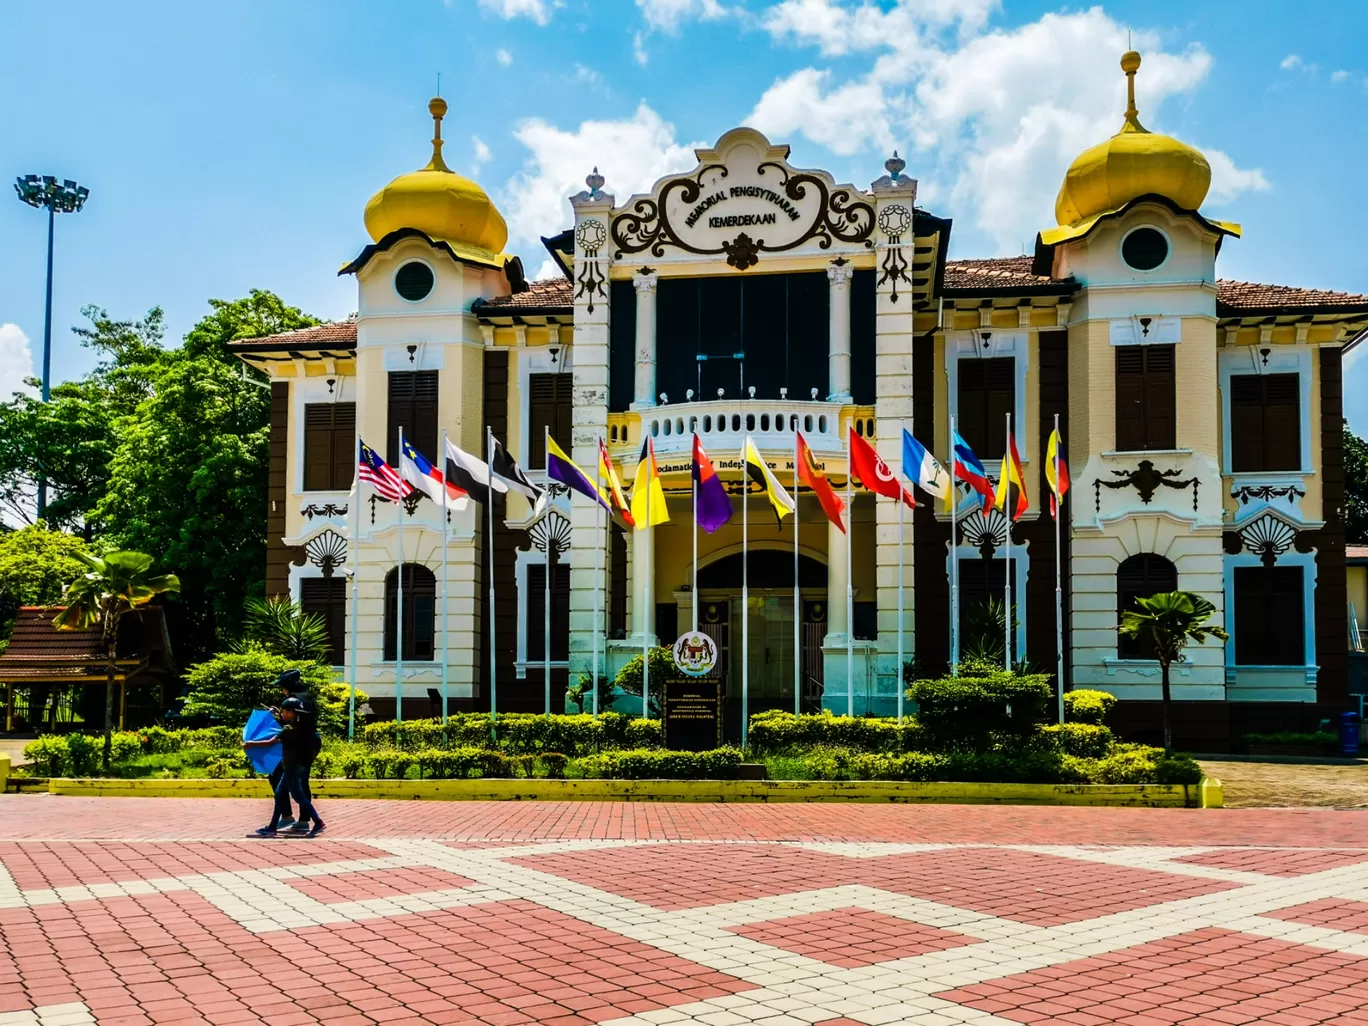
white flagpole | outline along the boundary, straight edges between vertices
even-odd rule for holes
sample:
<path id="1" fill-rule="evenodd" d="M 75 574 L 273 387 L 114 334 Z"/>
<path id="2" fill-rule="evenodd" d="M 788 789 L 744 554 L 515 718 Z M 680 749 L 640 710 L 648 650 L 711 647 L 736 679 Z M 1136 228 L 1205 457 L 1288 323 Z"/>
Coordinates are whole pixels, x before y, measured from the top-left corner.
<path id="1" fill-rule="evenodd" d="M 848 436 L 847 445 L 847 519 L 846 554 L 847 635 L 847 716 L 854 717 L 854 701 L 853 696 L 854 680 L 853 635 L 854 628 L 853 617 L 853 586 L 852 571 L 853 523 L 853 476 L 851 462 L 851 446 Z"/>
<path id="2" fill-rule="evenodd" d="M 1003 495 L 1003 511 L 1006 517 L 1005 572 L 1004 581 L 1005 608 L 1004 667 L 1010 673 L 1013 663 L 1013 630 L 1011 533 L 1012 525 L 1011 468 L 1011 414 L 1007 413 L 1004 457 L 1002 476 L 999 486 Z"/>
<path id="3" fill-rule="evenodd" d="M 404 587 L 404 566 L 403 522 L 405 514 L 404 502 L 401 498 L 396 504 L 398 523 L 398 545 L 396 639 L 396 673 L 395 686 L 396 722 L 402 724 L 402 682 L 404 647 L 404 605 L 403 601 Z M 398 427 L 398 450 L 402 455 L 403 441 L 403 427 Z"/>
<path id="4" fill-rule="evenodd" d="M 801 612 L 799 566 L 799 500 L 800 486 L 799 471 L 800 455 L 797 444 L 798 438 L 796 415 L 794 421 L 795 449 L 793 498 L 794 502 L 794 583 L 793 587 L 794 651 L 794 715 L 801 715 L 801 685 L 802 679 L 801 636 Z"/>
<path id="5" fill-rule="evenodd" d="M 550 533 L 550 520 L 547 524 L 544 583 L 544 710 L 547 717 L 551 716 L 551 580 L 553 569 L 553 553 L 554 541 Z M 549 467 L 549 423 L 544 428 L 544 464 Z"/>
<path id="6" fill-rule="evenodd" d="M 692 542 L 693 546 L 693 558 L 691 576 L 692 622 L 691 630 L 696 633 L 698 629 L 699 617 L 699 603 L 697 579 L 698 553 L 698 490 L 697 471 L 696 467 L 691 467 L 692 510 L 693 516 Z M 697 445 L 697 434 L 694 438 Z"/>
<path id="7" fill-rule="evenodd" d="M 642 638 L 643 673 L 642 718 L 649 718 L 649 660 L 650 656 L 649 629 L 653 604 L 652 581 L 652 553 L 653 529 L 650 525 L 651 515 L 651 499 L 648 481 L 645 506 L 647 525 L 643 530 L 642 539 L 644 543 L 641 564 L 637 571 L 646 574 L 645 583 L 646 597 L 642 614 Z"/>
<path id="8" fill-rule="evenodd" d="M 442 705 L 441 720 L 444 732 L 447 726 L 449 699 L 449 641 L 448 598 L 449 593 L 448 570 L 449 525 L 447 520 L 448 514 L 448 495 L 445 479 L 445 457 L 447 433 L 445 427 L 442 432 L 443 488 L 443 500 L 441 526 L 442 548 L 442 651 L 441 684 Z"/>
<path id="9" fill-rule="evenodd" d="M 899 561 L 898 575 L 897 654 L 895 685 L 897 692 L 897 719 L 901 723 L 904 713 L 903 679 L 904 651 L 904 577 L 904 516 L 905 504 L 901 497 L 897 501 L 899 513 L 898 547 Z M 903 476 L 906 477 L 906 468 L 903 468 Z M 901 480 L 898 487 L 902 487 Z"/>
<path id="10" fill-rule="evenodd" d="M 1058 721 L 1061 725 L 1064 721 L 1064 648 L 1062 614 L 1062 559 L 1061 540 L 1062 496 L 1058 495 L 1059 475 L 1059 453 L 1057 444 L 1053 463 L 1055 486 L 1055 546 L 1056 580 L 1055 597 L 1057 661 Z M 1054 416 L 1054 432 L 1058 435 L 1059 416 L 1056 412 Z"/>
<path id="11" fill-rule="evenodd" d="M 487 615 L 489 623 L 489 665 L 491 734 L 497 741 L 497 664 L 496 641 L 496 615 L 494 573 L 494 525 L 493 452 L 494 442 L 491 428 L 486 426 L 487 483 L 486 505 L 487 509 L 488 535 L 487 545 L 489 556 L 488 603 Z"/>
<path id="12" fill-rule="evenodd" d="M 360 441 L 358 424 L 354 452 L 356 459 L 353 469 L 354 477 L 353 504 L 355 516 L 355 527 L 349 555 L 352 564 L 350 610 L 347 626 L 349 631 L 349 674 L 348 739 L 353 741 L 355 733 L 356 693 L 358 672 L 359 580 L 359 542 L 361 530 L 361 482 L 359 476 Z"/>
<path id="13" fill-rule="evenodd" d="M 949 479 L 951 510 L 950 556 L 951 600 L 951 674 L 957 677 L 960 658 L 960 622 L 958 574 L 957 517 L 959 499 L 955 482 L 956 453 L 955 448 L 955 418 L 952 412 L 949 419 L 950 437 L 950 468 Z"/>
<path id="14" fill-rule="evenodd" d="M 607 542 L 607 530 L 603 538 L 596 541 L 595 593 L 594 600 L 594 633 L 592 647 L 591 665 L 592 713 L 596 720 L 599 712 L 598 694 L 599 645 L 602 619 L 601 612 L 603 565 L 604 548 Z M 601 494 L 600 474 L 600 461 L 596 453 L 595 466 L 595 491 Z M 604 512 L 600 504 L 596 516 L 601 520 Z"/>
<path id="15" fill-rule="evenodd" d="M 748 737 L 749 636 L 748 547 L 748 514 L 749 476 L 746 444 L 744 441 L 741 455 L 742 463 L 743 549 L 742 626 L 742 677 L 741 700 L 741 746 L 744 751 Z"/>

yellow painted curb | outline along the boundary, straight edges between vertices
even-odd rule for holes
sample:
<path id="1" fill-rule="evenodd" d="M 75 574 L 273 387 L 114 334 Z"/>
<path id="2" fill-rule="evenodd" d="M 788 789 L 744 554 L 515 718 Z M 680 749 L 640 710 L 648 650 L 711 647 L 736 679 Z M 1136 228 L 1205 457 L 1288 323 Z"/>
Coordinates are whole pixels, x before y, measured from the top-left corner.
<path id="1" fill-rule="evenodd" d="M 7 754 L 0 753 L 0 794 L 4 794 L 10 772 L 11 760 Z"/>
<path id="2" fill-rule="evenodd" d="M 1203 776 L 1198 786 L 1200 794 L 1200 808 L 1224 808 L 1224 799 L 1223 784 L 1219 779 Z"/>
<path id="3" fill-rule="evenodd" d="M 1219 785 L 1085 785 L 946 782 L 926 783 L 879 781 L 510 779 L 423 780 L 358 780 L 330 779 L 312 781 L 313 795 L 320 799 L 455 800 L 540 800 L 707 802 L 828 802 L 1110 806 L 1147 807 L 1197 807 L 1219 797 Z M 263 779 L 156 779 L 52 778 L 49 793 L 69 796 L 266 798 L 269 792 Z"/>

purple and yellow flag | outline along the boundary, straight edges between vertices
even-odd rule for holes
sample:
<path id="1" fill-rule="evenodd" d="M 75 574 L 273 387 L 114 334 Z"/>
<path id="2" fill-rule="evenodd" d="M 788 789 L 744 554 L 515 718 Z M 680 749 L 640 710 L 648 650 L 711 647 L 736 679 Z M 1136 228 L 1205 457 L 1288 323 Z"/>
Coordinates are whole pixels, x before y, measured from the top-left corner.
<path id="1" fill-rule="evenodd" d="M 711 534 L 731 519 L 733 511 L 730 500 L 711 461 L 704 450 L 699 436 L 695 434 L 693 439 L 692 474 L 696 487 L 695 514 L 698 525 Z"/>
<path id="2" fill-rule="evenodd" d="M 547 471 L 550 478 L 560 482 L 572 490 L 594 500 L 611 516 L 613 512 L 602 492 L 556 443 L 554 439 L 547 435 Z"/>

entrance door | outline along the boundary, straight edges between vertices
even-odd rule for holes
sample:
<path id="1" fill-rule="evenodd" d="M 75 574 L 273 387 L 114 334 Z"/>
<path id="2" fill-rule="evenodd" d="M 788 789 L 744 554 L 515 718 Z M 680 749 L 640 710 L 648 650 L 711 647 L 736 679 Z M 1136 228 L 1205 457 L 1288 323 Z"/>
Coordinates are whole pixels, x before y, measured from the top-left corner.
<path id="1" fill-rule="evenodd" d="M 752 596 L 750 597 L 749 706 L 752 713 L 775 707 L 792 708 L 794 665 L 793 596 Z"/>

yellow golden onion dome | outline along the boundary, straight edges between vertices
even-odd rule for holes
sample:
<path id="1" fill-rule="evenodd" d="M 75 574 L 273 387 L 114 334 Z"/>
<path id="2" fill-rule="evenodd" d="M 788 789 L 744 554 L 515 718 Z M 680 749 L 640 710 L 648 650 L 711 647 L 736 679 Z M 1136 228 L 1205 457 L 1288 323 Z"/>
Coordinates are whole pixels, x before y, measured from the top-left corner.
<path id="1" fill-rule="evenodd" d="M 475 182 L 451 171 L 442 159 L 441 121 L 448 109 L 446 101 L 438 97 L 430 101 L 429 108 L 435 123 L 432 158 L 423 169 L 399 176 L 370 198 L 364 213 L 365 226 L 372 239 L 377 243 L 395 231 L 409 229 L 420 231 L 434 241 L 447 243 L 457 256 L 502 267 L 501 255 L 509 234 L 503 217 L 483 189 Z"/>
<path id="2" fill-rule="evenodd" d="M 1128 203 L 1149 193 L 1163 196 L 1184 210 L 1197 211 L 1208 193 L 1211 177 L 1210 165 L 1199 151 L 1169 136 L 1148 131 L 1139 122 L 1135 99 L 1135 75 L 1141 64 L 1140 54 L 1129 50 L 1120 61 L 1127 78 L 1129 103 L 1120 133 L 1077 156 L 1068 170 L 1054 206 L 1058 225 L 1071 226 L 1120 209 Z"/>

